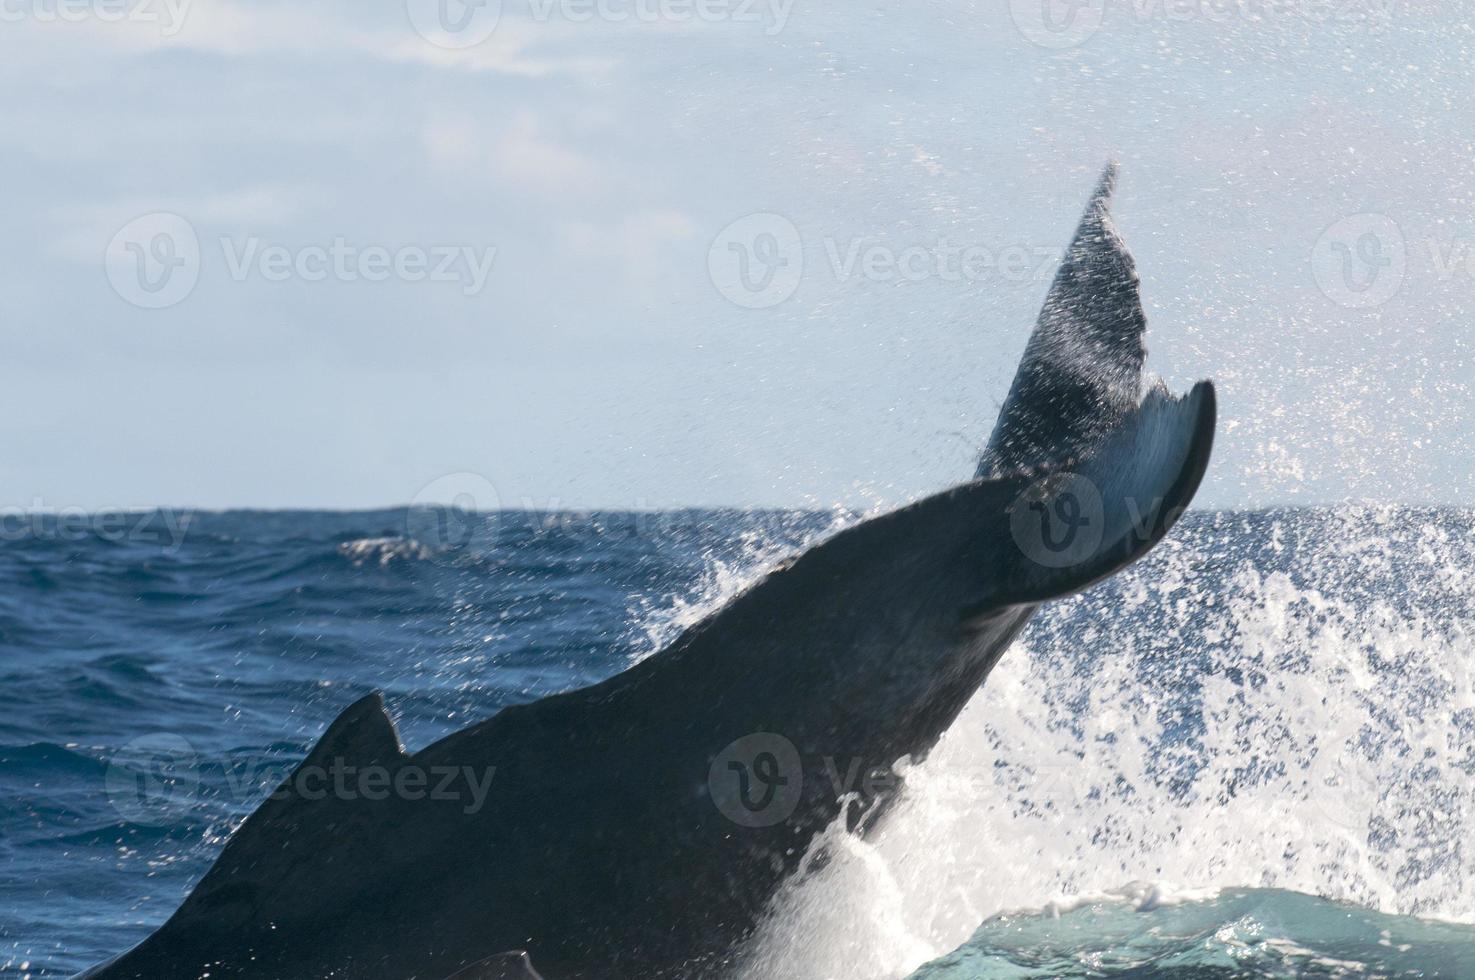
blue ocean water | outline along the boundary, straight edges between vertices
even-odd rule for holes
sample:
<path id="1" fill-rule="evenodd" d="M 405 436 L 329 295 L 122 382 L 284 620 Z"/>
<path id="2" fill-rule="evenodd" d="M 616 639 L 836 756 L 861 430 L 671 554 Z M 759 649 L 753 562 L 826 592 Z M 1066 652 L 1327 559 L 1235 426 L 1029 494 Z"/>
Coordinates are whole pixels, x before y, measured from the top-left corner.
<path id="1" fill-rule="evenodd" d="M 1460 510 L 1350 509 L 1191 514 L 1149 559 L 1086 594 L 1046 608 L 932 758 L 910 770 L 904 801 L 870 840 L 826 839 L 830 860 L 781 896 L 747 956 L 749 976 L 800 978 L 1196 976 L 1475 976 L 1475 903 L 1475 515 Z M 778 559 L 855 517 L 817 512 L 507 513 L 385 512 L 250 512 L 5 518 L 0 534 L 0 976 L 64 977 L 137 941 L 171 912 L 229 835 L 348 702 L 382 689 L 411 748 L 509 705 L 604 678 L 645 655 Z"/>

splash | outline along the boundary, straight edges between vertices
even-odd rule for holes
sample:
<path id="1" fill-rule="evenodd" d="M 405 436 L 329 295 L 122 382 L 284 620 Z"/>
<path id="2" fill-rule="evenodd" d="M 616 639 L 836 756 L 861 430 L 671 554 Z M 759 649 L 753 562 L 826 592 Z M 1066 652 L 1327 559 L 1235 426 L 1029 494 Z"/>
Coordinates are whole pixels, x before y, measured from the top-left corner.
<path id="1" fill-rule="evenodd" d="M 863 841 L 835 829 L 821 843 L 828 859 L 782 893 L 749 953 L 746 977 L 899 978 L 965 941 L 990 915 L 1110 892 L 1131 881 L 1151 882 L 1158 896 L 1191 888 L 1201 895 L 1232 887 L 1281 888 L 1352 902 L 1384 913 L 1475 920 L 1475 704 L 1472 516 L 1465 512 L 1343 507 L 1338 510 L 1209 515 L 1188 520 L 1149 560 L 1086 594 L 1046 608 L 928 759 L 906 772 L 906 788 L 893 813 Z"/>
<path id="2" fill-rule="evenodd" d="M 637 624 L 638 633 L 631 658 L 632 664 L 643 660 L 664 648 L 685 630 L 713 614 L 731 599 L 758 581 L 784 560 L 870 515 L 836 507 L 821 521 L 805 520 L 809 515 L 796 512 L 784 515 L 777 526 L 748 528 L 737 535 L 734 548 L 723 554 L 711 548 L 701 556 L 700 572 L 694 587 L 653 604 L 640 600 L 632 620 Z"/>
<path id="3" fill-rule="evenodd" d="M 357 566 L 376 564 L 382 567 L 397 561 L 420 561 L 432 557 L 432 551 L 419 541 L 399 536 L 381 536 L 368 538 L 361 538 L 341 543 L 338 547 L 338 552 L 349 559 Z"/>

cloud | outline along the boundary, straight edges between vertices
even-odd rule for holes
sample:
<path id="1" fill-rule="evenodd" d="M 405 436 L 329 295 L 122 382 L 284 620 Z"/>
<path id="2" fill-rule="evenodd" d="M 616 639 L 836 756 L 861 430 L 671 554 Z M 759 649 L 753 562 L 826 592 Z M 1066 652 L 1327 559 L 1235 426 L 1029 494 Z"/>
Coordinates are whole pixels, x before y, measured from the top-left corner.
<path id="1" fill-rule="evenodd" d="M 216 195 L 139 197 L 123 199 L 96 205 L 69 205 L 52 211 L 59 233 L 46 244 L 48 253 L 60 258 L 89 263 L 99 262 L 113 235 L 128 222 L 143 215 L 161 211 L 175 213 L 192 223 L 255 226 L 284 224 L 296 217 L 307 194 L 299 190 L 278 186 L 244 187 Z"/>
<path id="2" fill-rule="evenodd" d="M 559 227 L 560 244 L 567 250 L 584 257 L 601 257 L 617 265 L 625 273 L 647 281 L 670 273 L 669 251 L 672 246 L 691 239 L 696 234 L 697 225 L 687 214 L 673 210 L 657 209 L 632 212 L 610 223 L 603 224 L 583 221 L 567 222 Z"/>
<path id="3" fill-rule="evenodd" d="M 499 185 L 559 198 L 588 193 L 604 186 L 603 174 L 594 159 L 553 139 L 545 131 L 537 113 L 523 109 L 505 124 L 487 123 L 467 115 L 438 115 L 426 123 L 421 133 L 422 147 L 431 166 L 439 172 L 491 180 Z"/>
<path id="4" fill-rule="evenodd" d="M 531 78 L 540 78 L 558 74 L 586 75 L 605 73 L 620 64 L 618 59 L 605 55 L 557 55 L 549 53 L 549 48 L 573 41 L 571 25 L 541 23 L 531 20 L 504 19 L 490 38 L 475 46 L 463 49 L 451 49 L 434 45 L 415 35 L 379 35 L 364 49 L 377 57 L 396 62 L 414 63 L 441 69 L 482 73 L 491 72 Z"/>
<path id="5" fill-rule="evenodd" d="M 607 71 L 619 63 L 616 58 L 594 54 L 562 55 L 554 50 L 580 43 L 579 25 L 543 22 L 529 18 L 503 17 L 488 39 L 460 51 L 437 45 L 416 33 L 402 5 L 391 5 L 395 15 L 365 27 L 363 10 L 345 5 L 316 7 L 268 2 L 247 4 L 231 0 L 150 0 L 132 5 L 145 13 L 117 20 L 85 15 L 71 23 L 25 15 L 5 24 L 0 36 L 0 71 L 21 72 L 45 65 L 54 70 L 57 58 L 82 64 L 100 56 L 143 57 L 172 52 L 200 52 L 235 58 L 291 56 L 320 60 L 347 55 L 454 71 L 493 72 L 525 77 L 542 77 L 562 73 L 588 74 Z"/>

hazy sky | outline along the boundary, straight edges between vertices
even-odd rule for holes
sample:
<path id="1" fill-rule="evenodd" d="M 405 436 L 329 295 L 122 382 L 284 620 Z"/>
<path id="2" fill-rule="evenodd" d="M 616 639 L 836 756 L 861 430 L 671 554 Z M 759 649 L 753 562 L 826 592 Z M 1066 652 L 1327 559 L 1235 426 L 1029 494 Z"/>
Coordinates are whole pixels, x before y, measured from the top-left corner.
<path id="1" fill-rule="evenodd" d="M 0 243 L 0 327 L 4 332 L 0 505 L 55 508 L 147 505 L 361 507 L 446 496 L 473 480 L 507 507 L 820 504 L 898 501 L 969 476 L 1055 266 L 1101 164 L 1114 155 L 1124 168 L 1116 213 L 1143 277 L 1152 368 L 1178 387 L 1205 376 L 1221 383 L 1220 447 L 1200 500 L 1217 506 L 1366 499 L 1473 502 L 1475 276 L 1475 61 L 1470 28 L 1432 3 L 1100 0 L 872 3 L 769 0 L 424 0 L 376 5 L 189 0 L 0 0 L 0 160 L 6 233 Z"/>

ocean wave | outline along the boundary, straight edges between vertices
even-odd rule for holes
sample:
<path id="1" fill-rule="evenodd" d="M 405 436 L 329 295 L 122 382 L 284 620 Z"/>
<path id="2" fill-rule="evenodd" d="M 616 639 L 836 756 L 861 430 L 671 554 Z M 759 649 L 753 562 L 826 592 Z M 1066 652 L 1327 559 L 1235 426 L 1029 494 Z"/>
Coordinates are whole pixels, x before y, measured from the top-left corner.
<path id="1" fill-rule="evenodd" d="M 382 567 L 397 561 L 421 561 L 430 559 L 433 555 L 432 550 L 420 542 L 409 538 L 394 536 L 362 538 L 338 544 L 338 552 L 347 557 L 357 565 L 376 564 Z"/>
<path id="2" fill-rule="evenodd" d="M 1299 893 L 1274 889 L 1229 889 L 1211 897 L 1171 902 L 1142 901 L 1158 889 L 1138 884 L 1066 908 L 1003 914 L 986 921 L 963 947 L 919 969 L 911 980 L 1069 980 L 1110 977 L 1244 980 L 1296 978 L 1327 980 L 1378 977 L 1455 978 L 1469 976 L 1469 951 L 1475 947 L 1475 927 L 1384 914 Z"/>
<path id="3" fill-rule="evenodd" d="M 1475 515 L 1467 511 L 1355 508 L 1190 514 L 1146 561 L 1080 596 L 1045 607 L 930 757 L 906 768 L 905 790 L 885 819 L 863 838 L 834 828 L 744 952 L 753 980 L 896 980 L 957 951 L 992 949 L 989 969 L 1015 969 L 996 922 L 1029 923 L 1168 923 L 1167 909 L 1194 906 L 1230 925 L 1246 888 L 1313 894 L 1377 914 L 1475 922 L 1475 593 Z M 505 516 L 478 547 L 436 551 L 403 535 L 403 513 L 201 515 L 177 554 L 144 556 L 186 602 L 140 602 L 159 577 L 128 575 L 140 553 L 81 542 L 49 551 L 0 549 L 0 636 L 7 644 L 0 732 L 13 746 L 0 774 L 11 802 L 0 811 L 0 843 L 12 881 L 0 930 L 38 975 L 62 975 L 137 939 L 172 909 L 265 785 L 233 786 L 223 767 L 240 760 L 267 768 L 290 764 L 350 700 L 373 688 L 386 689 L 405 743 L 414 747 L 518 702 L 600 679 L 645 656 L 789 555 L 855 517 L 845 512 L 678 512 L 654 518 Z M 185 736 L 199 756 L 200 793 L 152 823 L 119 812 L 107 796 L 106 764 L 128 741 L 161 732 Z M 1324 949 L 1288 919 L 1282 938 L 1313 953 Z M 1132 880 L 1159 883 L 1135 899 L 1115 893 Z M 84 932 L 50 925 L 81 915 L 98 925 Z M 123 920 L 129 898 L 146 902 Z M 34 568 L 48 584 L 26 584 Z"/>

